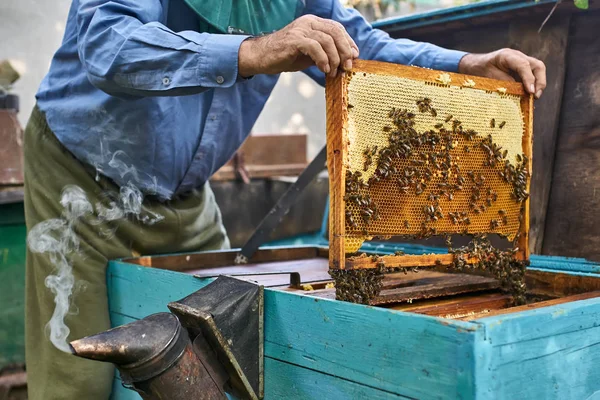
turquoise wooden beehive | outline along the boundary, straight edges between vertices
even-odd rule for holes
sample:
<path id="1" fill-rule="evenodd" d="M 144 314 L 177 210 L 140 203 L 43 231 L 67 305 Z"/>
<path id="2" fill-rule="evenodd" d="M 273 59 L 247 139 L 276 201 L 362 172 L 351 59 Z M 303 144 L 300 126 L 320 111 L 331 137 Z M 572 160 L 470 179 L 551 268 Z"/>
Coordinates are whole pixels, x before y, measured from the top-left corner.
<path id="1" fill-rule="evenodd" d="M 600 356 L 600 291 L 599 267 L 580 259 L 533 256 L 527 282 L 534 292 L 554 298 L 545 302 L 509 309 L 492 310 L 458 319 L 450 314 L 447 318 L 418 314 L 419 310 L 405 311 L 353 304 L 323 298 L 326 288 L 309 291 L 296 290 L 280 280 L 271 282 L 265 290 L 265 399 L 404 399 L 582 399 L 593 398 L 600 389 L 600 371 L 595 367 Z M 209 278 L 200 279 L 191 275 L 233 260 L 235 251 L 141 258 L 111 262 L 107 271 L 111 320 L 115 327 L 166 309 L 167 303 L 188 295 L 210 282 Z M 262 250 L 256 258 L 285 271 L 316 259 L 323 259 L 326 268 L 326 250 L 322 248 L 284 248 L 279 250 Z M 138 395 L 122 387 L 118 378 L 114 383 L 113 399 L 134 399 Z M 479 293 L 480 298 L 491 295 L 489 290 Z"/>

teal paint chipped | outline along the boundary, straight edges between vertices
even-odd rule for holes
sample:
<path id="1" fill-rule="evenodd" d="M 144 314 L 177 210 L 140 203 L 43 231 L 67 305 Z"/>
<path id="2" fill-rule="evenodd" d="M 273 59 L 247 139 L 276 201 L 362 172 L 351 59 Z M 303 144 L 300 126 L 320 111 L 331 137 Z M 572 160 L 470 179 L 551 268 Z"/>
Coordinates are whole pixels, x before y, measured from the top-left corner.
<path id="1" fill-rule="evenodd" d="M 469 322 L 449 320 L 374 307 L 346 303 L 265 289 L 265 369 L 266 399 L 341 399 L 358 398 L 381 399 L 415 398 L 424 399 L 552 399 L 587 398 L 600 390 L 600 370 L 594 367 L 600 362 L 600 299 L 591 299 L 544 308 L 484 318 Z M 107 270 L 111 323 L 116 326 L 166 309 L 167 302 L 187 295 L 209 283 L 186 274 L 132 265 L 122 262 L 110 262 Z M 138 399 L 115 383 L 113 399 Z M 566 272 L 575 275 L 583 273 Z"/>

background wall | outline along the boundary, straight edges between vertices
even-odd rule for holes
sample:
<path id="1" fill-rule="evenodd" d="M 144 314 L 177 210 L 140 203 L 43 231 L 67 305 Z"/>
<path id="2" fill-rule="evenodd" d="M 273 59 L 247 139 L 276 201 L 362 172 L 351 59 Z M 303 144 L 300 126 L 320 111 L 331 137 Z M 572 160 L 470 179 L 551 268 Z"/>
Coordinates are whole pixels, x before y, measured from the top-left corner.
<path id="1" fill-rule="evenodd" d="M 0 0 L 0 59 L 10 59 L 14 66 L 21 75 L 21 79 L 14 84 L 13 92 L 19 95 L 21 104 L 20 121 L 24 125 L 30 114 L 35 102 L 34 96 L 41 81 L 47 72 L 52 55 L 61 42 L 68 11 L 71 0 Z"/>

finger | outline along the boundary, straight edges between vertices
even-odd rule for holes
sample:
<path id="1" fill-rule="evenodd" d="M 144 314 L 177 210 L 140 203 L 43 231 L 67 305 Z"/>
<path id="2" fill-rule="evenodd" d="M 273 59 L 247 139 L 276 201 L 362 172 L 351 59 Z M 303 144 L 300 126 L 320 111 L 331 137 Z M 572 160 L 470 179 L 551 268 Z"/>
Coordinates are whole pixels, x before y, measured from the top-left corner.
<path id="1" fill-rule="evenodd" d="M 304 38 L 299 42 L 297 46 L 299 51 L 303 54 L 311 58 L 316 66 L 323 72 L 327 74 L 331 71 L 327 54 L 322 47 L 320 43 L 313 39 L 308 38 Z"/>
<path id="2" fill-rule="evenodd" d="M 336 21 L 331 21 L 340 31 L 347 39 L 350 46 L 352 50 L 353 56 L 353 58 L 358 58 L 360 52 L 358 47 L 354 40 L 347 31 L 346 29 L 340 22 Z"/>
<path id="3" fill-rule="evenodd" d="M 486 76 L 490 77 L 491 78 L 501 80 L 510 81 L 514 82 L 515 80 L 510 74 L 505 72 L 498 68 L 492 68 L 487 72 Z"/>
<path id="4" fill-rule="evenodd" d="M 352 48 L 349 43 L 349 35 L 345 31 L 343 32 L 331 21 L 320 19 L 315 19 L 311 25 L 314 30 L 318 30 L 332 37 L 338 52 L 340 60 L 340 64 L 344 69 L 348 70 L 352 68 L 352 61 L 353 55 Z"/>
<path id="5" fill-rule="evenodd" d="M 526 91 L 532 94 L 536 93 L 535 92 L 535 77 L 528 59 L 522 53 L 514 52 L 513 54 L 507 57 L 507 65 L 510 70 L 516 71 L 520 78 L 524 86 Z"/>
<path id="6" fill-rule="evenodd" d="M 327 55 L 329 63 L 330 69 L 330 74 L 333 78 L 337 75 L 337 71 L 340 66 L 340 62 L 341 62 L 337 47 L 332 37 L 321 31 L 316 30 L 308 32 L 308 37 L 318 42 Z"/>
<path id="7" fill-rule="evenodd" d="M 546 69 L 545 64 L 541 61 L 533 57 L 528 57 L 533 73 L 535 77 L 535 94 L 536 98 L 540 98 L 544 89 L 546 88 Z"/>

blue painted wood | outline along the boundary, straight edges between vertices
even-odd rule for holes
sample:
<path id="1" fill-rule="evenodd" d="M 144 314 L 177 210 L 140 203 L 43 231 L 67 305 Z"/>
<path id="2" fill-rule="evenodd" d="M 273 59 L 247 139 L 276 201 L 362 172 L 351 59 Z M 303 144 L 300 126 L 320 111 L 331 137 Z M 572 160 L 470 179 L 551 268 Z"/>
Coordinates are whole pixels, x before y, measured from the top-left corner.
<path id="1" fill-rule="evenodd" d="M 600 394 L 600 299 L 593 299 L 466 322 L 448 320 L 322 299 L 265 289 L 265 328 L 266 398 L 331 399 L 364 398 L 375 399 L 415 398 L 484 399 L 586 399 Z M 112 325 L 117 326 L 166 309 L 167 303 L 185 296 L 207 284 L 210 280 L 200 280 L 185 274 L 111 261 L 108 270 L 109 303 Z M 135 393 L 126 390 L 115 380 L 113 399 L 137 400 Z M 574 275 L 598 276 L 592 273 L 564 271 Z M 557 269 L 561 264 L 555 260 Z"/>
<path id="2" fill-rule="evenodd" d="M 443 398 L 472 397 L 474 389 L 473 350 L 475 341 L 484 336 L 479 324 L 447 320 L 328 300 L 265 289 L 265 356 L 299 367 L 400 396 L 423 398 Z M 185 274 L 112 262 L 108 269 L 109 305 L 113 326 L 165 310 L 168 301 L 179 299 L 208 283 Z M 298 385 L 305 385 L 297 376 L 293 381 Z"/>
<path id="3" fill-rule="evenodd" d="M 389 32 L 393 30 L 405 30 L 437 24 L 442 24 L 455 21 L 470 19 L 502 12 L 514 11 L 525 8 L 528 8 L 550 3 L 556 3 L 556 0 L 489 0 L 476 3 L 443 9 L 434 10 L 422 13 L 405 16 L 388 18 L 372 23 L 373 27 L 384 30 Z"/>
<path id="4" fill-rule="evenodd" d="M 492 394 L 495 399 L 585 399 L 600 395 L 600 307 L 600 298 L 586 300 L 512 314 L 486 318 L 478 320 L 485 328 L 486 340 L 478 344 L 476 351 L 477 357 L 481 362 L 482 368 L 478 368 L 477 387 L 478 398 L 489 398 Z"/>

